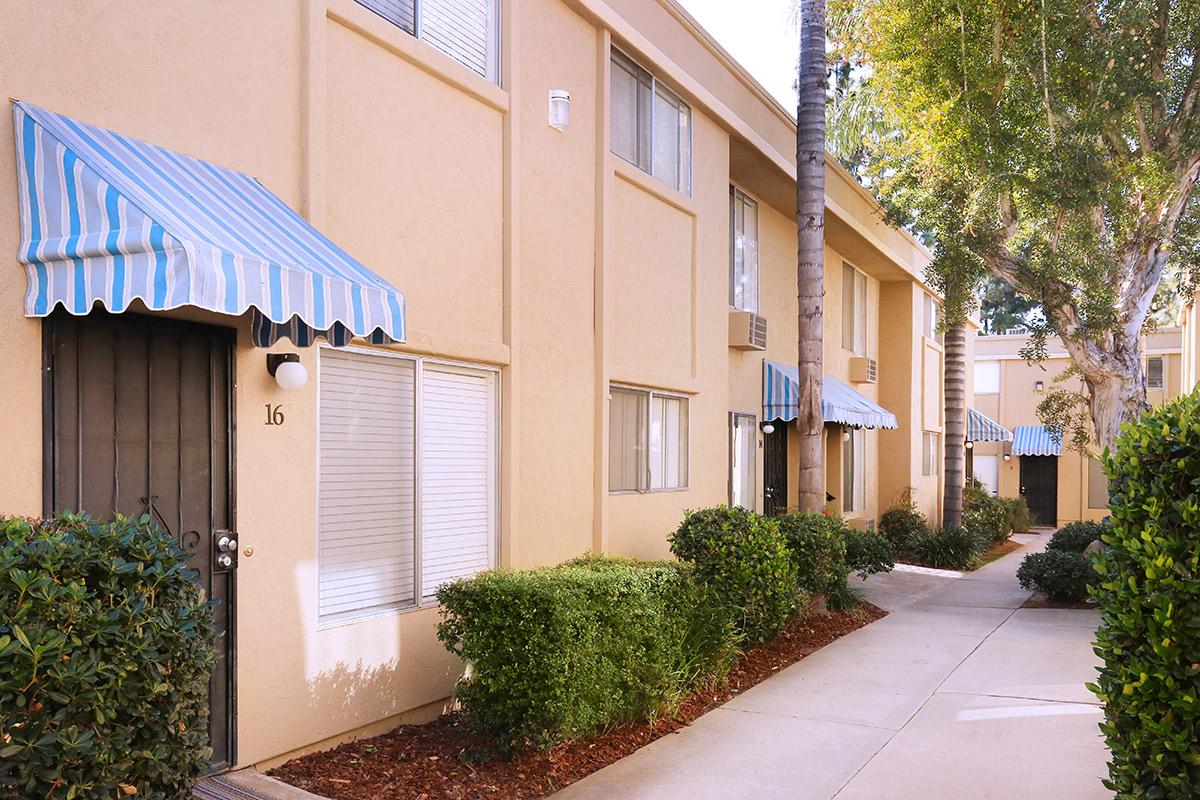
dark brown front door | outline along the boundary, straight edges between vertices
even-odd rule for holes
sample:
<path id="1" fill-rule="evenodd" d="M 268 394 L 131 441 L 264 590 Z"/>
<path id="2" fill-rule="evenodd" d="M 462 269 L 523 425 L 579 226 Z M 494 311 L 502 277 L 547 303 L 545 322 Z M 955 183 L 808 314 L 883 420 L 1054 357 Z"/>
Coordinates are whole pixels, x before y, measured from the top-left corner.
<path id="1" fill-rule="evenodd" d="M 1020 492 L 1025 498 L 1033 518 L 1038 525 L 1057 526 L 1057 496 L 1058 458 L 1054 456 L 1020 456 Z"/>
<path id="2" fill-rule="evenodd" d="M 787 443 L 787 423 L 778 420 L 772 423 L 774 429 L 772 433 L 764 435 L 764 514 L 770 516 L 784 513 L 788 504 L 787 478 L 788 472 Z"/>
<path id="3" fill-rule="evenodd" d="M 219 637 L 210 692 L 210 732 L 214 769 L 234 763 L 234 618 L 236 547 L 218 543 L 223 535 L 234 540 L 233 453 L 233 331 L 131 314 L 94 313 L 80 318 L 60 312 L 48 318 L 45 328 L 45 510 L 76 510 L 104 519 L 116 512 L 132 517 L 147 513 L 185 547 L 209 597 L 219 600 L 215 613 Z"/>

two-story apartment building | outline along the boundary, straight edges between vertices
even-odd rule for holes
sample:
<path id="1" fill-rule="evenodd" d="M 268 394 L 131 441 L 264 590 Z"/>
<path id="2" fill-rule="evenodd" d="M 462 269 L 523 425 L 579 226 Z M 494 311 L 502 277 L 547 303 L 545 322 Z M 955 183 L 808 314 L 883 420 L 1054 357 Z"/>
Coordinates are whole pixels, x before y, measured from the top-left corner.
<path id="1" fill-rule="evenodd" d="M 973 472 L 991 491 L 1005 497 L 1024 496 L 1038 524 L 1056 526 L 1073 521 L 1104 518 L 1108 511 L 1107 481 L 1099 461 L 1051 435 L 1038 418 L 1037 407 L 1046 392 L 1060 389 L 1081 393 L 1085 390 L 1077 373 L 1067 374 L 1072 362 L 1059 339 L 1047 341 L 1047 356 L 1042 362 L 1030 362 L 1022 354 L 1029 341 L 1028 333 L 976 336 L 974 343 L 973 374 L 974 408 L 1012 433 L 1008 441 L 975 441 L 972 452 Z M 1183 359 L 1180 327 L 1161 328 L 1145 336 L 1142 341 L 1148 400 L 1153 406 L 1180 395 Z"/>
<path id="2" fill-rule="evenodd" d="M 796 359 L 794 122 L 673 0 L 320 0 L 112 5 L 26 1 L 9 6 L 0 36 L 0 79 L 15 119 L 0 135 L 0 250 L 17 256 L 0 275 L 0 374 L 6 386 L 0 512 L 32 515 L 73 508 L 99 515 L 148 513 L 192 550 L 223 630 L 211 691 L 214 762 L 219 766 L 257 763 L 438 713 L 462 667 L 435 640 L 437 586 L 486 568 L 549 565 L 588 551 L 659 557 L 685 509 L 732 501 L 764 511 L 788 506 L 798 480 L 788 373 Z M 919 277 L 929 256 L 909 235 L 886 226 L 870 195 L 833 164 L 828 168 L 825 362 L 829 509 L 866 526 L 891 499 L 907 494 L 936 519 L 940 495 L 941 363 L 936 297 Z"/>

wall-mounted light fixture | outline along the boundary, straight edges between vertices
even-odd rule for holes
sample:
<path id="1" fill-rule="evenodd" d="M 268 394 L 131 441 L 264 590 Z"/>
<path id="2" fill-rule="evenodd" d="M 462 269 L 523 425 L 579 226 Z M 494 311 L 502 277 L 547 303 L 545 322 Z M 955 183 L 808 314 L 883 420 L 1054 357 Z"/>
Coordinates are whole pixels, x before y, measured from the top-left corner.
<path id="1" fill-rule="evenodd" d="M 1012 457 L 1010 453 L 1004 453 L 1003 456 L 1003 460 L 1006 462 L 1010 462 Z"/>
<path id="2" fill-rule="evenodd" d="M 764 421 L 760 426 L 762 433 L 766 435 L 770 435 L 774 433 L 775 427 L 772 422 L 768 421 Z"/>
<path id="3" fill-rule="evenodd" d="M 851 431 L 848 429 L 844 429 L 842 437 L 843 441 L 850 441 L 851 437 Z"/>
<path id="4" fill-rule="evenodd" d="M 973 441 L 966 441 L 965 444 L 965 448 L 968 450 L 972 450 L 974 445 Z"/>
<path id="5" fill-rule="evenodd" d="M 1035 391 L 1044 391 L 1044 382 L 1040 380 L 1035 382 Z"/>
<path id="6" fill-rule="evenodd" d="M 267 357 L 267 370 L 281 388 L 287 390 L 296 390 L 301 388 L 307 383 L 308 375 L 307 370 L 300 361 L 299 355 L 295 353 L 269 353 Z"/>
<path id="7" fill-rule="evenodd" d="M 549 107 L 548 124 L 560 132 L 565 132 L 569 122 L 570 93 L 564 90 L 550 89 L 548 99 Z"/>

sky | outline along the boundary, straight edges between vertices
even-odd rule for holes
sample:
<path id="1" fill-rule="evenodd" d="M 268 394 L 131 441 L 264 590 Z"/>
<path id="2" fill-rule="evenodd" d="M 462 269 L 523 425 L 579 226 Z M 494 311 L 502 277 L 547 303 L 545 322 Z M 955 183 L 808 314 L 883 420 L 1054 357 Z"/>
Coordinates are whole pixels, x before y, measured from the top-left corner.
<path id="1" fill-rule="evenodd" d="M 799 45 L 799 34 L 791 12 L 792 0 L 679 0 L 689 13 L 760 83 L 786 108 L 795 113 L 797 97 L 793 84 Z"/>

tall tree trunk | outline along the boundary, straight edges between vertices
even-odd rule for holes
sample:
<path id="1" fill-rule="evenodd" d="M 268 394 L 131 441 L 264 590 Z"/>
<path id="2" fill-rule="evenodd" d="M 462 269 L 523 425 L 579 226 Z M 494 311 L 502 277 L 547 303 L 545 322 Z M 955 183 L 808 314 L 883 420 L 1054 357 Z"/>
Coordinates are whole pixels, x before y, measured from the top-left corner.
<path id="1" fill-rule="evenodd" d="M 799 505 L 802 510 L 820 511 L 825 503 L 823 420 L 821 405 L 823 358 L 825 126 L 827 68 L 826 63 L 826 0 L 802 0 L 800 7 L 801 30 L 798 79 L 797 140 L 797 199 L 798 365 L 799 389 L 797 426 L 799 437 Z"/>
<path id="2" fill-rule="evenodd" d="M 966 477 L 964 473 L 966 422 L 966 346 L 967 326 L 965 322 L 957 322 L 947 329 L 944 339 L 944 369 L 945 435 L 943 521 L 945 527 L 960 527 L 962 523 L 964 486 Z"/>

